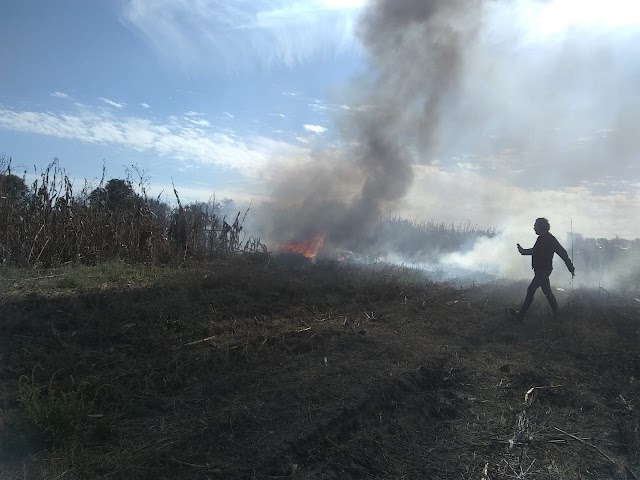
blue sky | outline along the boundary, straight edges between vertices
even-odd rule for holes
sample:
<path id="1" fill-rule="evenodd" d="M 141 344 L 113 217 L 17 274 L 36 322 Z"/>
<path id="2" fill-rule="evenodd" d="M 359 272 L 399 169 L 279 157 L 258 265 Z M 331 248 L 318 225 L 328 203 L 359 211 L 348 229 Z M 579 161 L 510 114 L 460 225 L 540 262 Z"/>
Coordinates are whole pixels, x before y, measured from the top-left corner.
<path id="1" fill-rule="evenodd" d="M 281 2 L 288 9 L 274 7 L 278 2 L 178 2 L 64 0 L 60 2 L 28 1 L 3 3 L 0 18 L 0 109 L 4 122 L 0 128 L 0 150 L 13 157 L 14 165 L 42 167 L 55 156 L 74 177 L 93 178 L 100 175 L 103 159 L 111 176 L 123 176 L 123 166 L 135 164 L 147 170 L 152 183 L 168 183 L 172 177 L 187 188 L 194 186 L 211 192 L 252 181 L 250 169 L 261 165 L 274 149 L 307 145 L 319 136 L 330 137 L 331 111 L 341 106 L 332 104 L 331 94 L 363 65 L 349 25 L 356 16 L 355 8 L 332 8 L 331 3 Z M 293 47 L 291 37 L 301 33 L 305 36 Z M 299 23 L 314 23 L 311 29 Z M 214 32 L 217 38 L 204 38 Z"/>
<path id="2" fill-rule="evenodd" d="M 173 179 L 186 200 L 206 199 L 213 193 L 246 201 L 267 198 L 280 168 L 312 160 L 317 149 L 339 149 L 351 140 L 343 135 L 344 116 L 364 107 L 355 101 L 361 76 L 370 73 L 369 57 L 358 37 L 359 16 L 370 7 L 365 0 L 20 0 L 0 4 L 0 151 L 13 158 L 14 166 L 43 168 L 55 156 L 73 178 L 98 179 L 104 162 L 109 177 L 123 177 L 125 168 L 135 164 L 147 172 L 154 193 L 167 189 Z M 585 234 L 639 237 L 638 228 L 629 221 L 640 205 L 640 165 L 635 130 L 640 112 L 640 8 L 637 1 L 553 0 L 549 1 L 515 0 L 491 11 L 479 41 L 469 50 L 458 97 L 442 115 L 440 143 L 432 158 L 416 162 L 413 186 L 395 209 L 404 215 L 503 227 L 516 221 L 530 231 L 530 219 L 545 213 L 563 224 L 574 218 Z"/>

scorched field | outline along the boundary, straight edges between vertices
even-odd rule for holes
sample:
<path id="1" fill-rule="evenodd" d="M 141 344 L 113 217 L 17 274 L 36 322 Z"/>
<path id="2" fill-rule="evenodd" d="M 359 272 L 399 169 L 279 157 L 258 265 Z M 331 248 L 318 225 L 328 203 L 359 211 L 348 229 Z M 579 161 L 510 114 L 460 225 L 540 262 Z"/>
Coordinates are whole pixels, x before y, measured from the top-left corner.
<path id="1" fill-rule="evenodd" d="M 355 266 L 337 262 L 284 266 L 260 256 L 248 256 L 179 268 L 128 266 L 119 263 L 45 271 L 0 269 L 0 479 L 347 479 L 351 478 L 438 479 L 638 479 L 640 472 L 640 303 L 633 295 L 604 290 L 556 291 L 563 315 L 553 322 L 540 292 L 525 323 L 517 324 L 504 316 L 505 306 L 518 307 L 527 284 L 503 280 L 475 285 L 434 282 L 418 271 L 386 265 Z"/>

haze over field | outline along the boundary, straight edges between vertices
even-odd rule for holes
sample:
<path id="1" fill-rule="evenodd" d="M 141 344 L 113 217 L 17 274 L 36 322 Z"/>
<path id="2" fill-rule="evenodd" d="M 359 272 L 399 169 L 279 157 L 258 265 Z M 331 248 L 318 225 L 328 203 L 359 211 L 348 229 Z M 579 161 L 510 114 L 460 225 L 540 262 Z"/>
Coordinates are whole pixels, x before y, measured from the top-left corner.
<path id="1" fill-rule="evenodd" d="M 301 205 L 297 213 L 268 219 L 262 227 L 276 241 L 325 230 L 328 241 L 344 245 L 367 241 L 367 227 L 381 212 L 491 226 L 506 232 L 497 243 L 475 248 L 511 255 L 514 243 L 533 244 L 532 220 L 547 215 L 557 236 L 563 241 L 572 221 L 574 230 L 593 237 L 640 237 L 634 218 L 640 204 L 640 140 L 634 130 L 640 119 L 640 56 L 640 7 L 636 1 L 518 0 L 390 0 L 338 2 L 326 0 L 230 1 L 177 1 L 125 0 L 90 4 L 75 0 L 62 9 L 50 2 L 29 1 L 4 3 L 0 9 L 0 55 L 4 72 L 0 79 L 0 150 L 13 157 L 15 166 L 44 166 L 56 155 L 69 173 L 81 179 L 98 177 L 104 159 L 110 176 L 123 176 L 124 166 L 138 164 L 149 173 L 152 193 L 167 192 L 172 179 L 185 200 L 205 200 L 213 193 L 255 203 L 269 198 L 280 205 Z"/>

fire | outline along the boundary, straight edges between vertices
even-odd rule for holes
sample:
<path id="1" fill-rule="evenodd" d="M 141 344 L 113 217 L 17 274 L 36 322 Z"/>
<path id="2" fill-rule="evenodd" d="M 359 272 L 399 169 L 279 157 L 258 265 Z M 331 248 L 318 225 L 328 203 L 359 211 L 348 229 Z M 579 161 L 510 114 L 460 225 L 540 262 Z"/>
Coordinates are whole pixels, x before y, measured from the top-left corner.
<path id="1" fill-rule="evenodd" d="M 326 234 L 322 232 L 316 234 L 313 236 L 299 242 L 291 243 L 281 246 L 280 251 L 283 252 L 298 254 L 310 259 L 315 257 L 318 251 L 322 248 L 326 235 Z"/>

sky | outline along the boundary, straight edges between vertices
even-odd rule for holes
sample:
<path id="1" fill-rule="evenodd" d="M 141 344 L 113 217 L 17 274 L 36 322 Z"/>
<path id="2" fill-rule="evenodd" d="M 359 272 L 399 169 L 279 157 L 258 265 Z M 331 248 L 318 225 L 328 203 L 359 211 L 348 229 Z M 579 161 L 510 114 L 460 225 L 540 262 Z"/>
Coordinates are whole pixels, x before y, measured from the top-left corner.
<path id="1" fill-rule="evenodd" d="M 588 236 L 638 238 L 640 231 L 636 219 L 640 202 L 640 136 L 636 132 L 640 117 L 640 4 L 635 0 L 485 0 L 344 0 L 24 0 L 0 4 L 0 151 L 11 158 L 14 170 L 42 170 L 55 157 L 76 181 L 100 179 L 103 164 L 109 177 L 123 177 L 133 165 L 146 173 L 152 195 L 170 191 L 172 181 L 185 201 L 232 197 L 240 205 L 274 198 L 276 202 L 305 202 L 310 195 L 371 196 L 371 185 L 391 185 L 366 213 L 396 213 L 413 218 L 461 222 L 500 229 L 525 244 L 534 242 L 533 219 L 544 215 L 563 239 L 570 226 Z M 372 124 L 376 133 L 393 132 L 393 150 L 382 163 L 350 159 L 364 154 Z M 425 18 L 404 15 L 415 8 Z M 341 229 L 354 217 L 345 214 Z M 433 3 L 435 14 L 423 10 Z"/>

